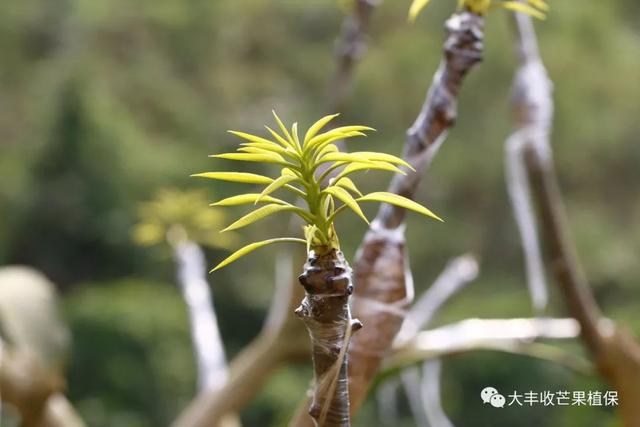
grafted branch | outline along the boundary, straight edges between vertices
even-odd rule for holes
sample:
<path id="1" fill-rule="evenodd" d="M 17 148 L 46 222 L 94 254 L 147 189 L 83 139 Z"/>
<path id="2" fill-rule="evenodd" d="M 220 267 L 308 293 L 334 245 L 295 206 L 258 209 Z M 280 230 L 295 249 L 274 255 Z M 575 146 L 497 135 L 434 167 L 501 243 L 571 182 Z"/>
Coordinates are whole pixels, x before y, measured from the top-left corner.
<path id="1" fill-rule="evenodd" d="M 298 278 L 305 289 L 305 296 L 301 304 L 296 310 L 296 314 L 303 320 L 311 338 L 313 363 L 315 376 L 311 405 L 309 409 L 309 413 L 317 426 L 328 427 L 346 427 L 350 425 L 348 380 L 347 375 L 348 361 L 347 352 L 352 332 L 361 328 L 362 324 L 357 320 L 352 318 L 349 303 L 349 297 L 353 291 L 351 280 L 351 270 L 342 253 L 332 250 L 324 255 L 311 252 L 303 274 Z"/>
<path id="2" fill-rule="evenodd" d="M 196 397 L 172 425 L 176 427 L 206 427 L 217 426 L 223 416 L 244 406 L 256 393 L 276 368 L 287 361 L 302 359 L 310 354 L 304 327 L 293 315 L 293 311 L 303 295 L 303 289 L 294 280 L 280 277 L 276 281 L 276 290 L 267 320 L 262 331 L 230 364 L 228 382 L 219 390 L 202 393 Z M 358 59 L 363 55 L 367 47 L 367 33 L 371 16 L 379 0 L 355 0 L 353 10 L 345 18 L 336 41 L 336 69 L 330 80 L 327 91 L 327 109 L 332 112 L 340 110 L 349 93 Z M 283 252 L 277 257 L 280 261 L 291 258 Z M 293 262 L 293 266 L 303 264 Z M 299 258 L 294 256 L 295 261 Z"/>

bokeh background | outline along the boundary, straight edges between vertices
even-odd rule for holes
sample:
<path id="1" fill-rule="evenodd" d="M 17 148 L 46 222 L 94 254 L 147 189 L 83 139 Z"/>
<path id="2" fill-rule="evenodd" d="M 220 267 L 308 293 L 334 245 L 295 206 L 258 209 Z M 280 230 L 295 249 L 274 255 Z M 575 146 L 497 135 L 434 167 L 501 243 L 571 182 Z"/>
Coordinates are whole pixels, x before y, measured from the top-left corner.
<path id="1" fill-rule="evenodd" d="M 185 308 L 174 278 L 174 265 L 168 248 L 139 246 L 131 237 L 141 204 L 163 188 L 202 189 L 212 201 L 239 189 L 235 185 L 189 179 L 191 173 L 238 166 L 206 158 L 208 154 L 232 150 L 238 141 L 224 131 L 231 128 L 260 133 L 274 107 L 287 122 L 298 121 L 305 127 L 326 112 L 326 88 L 334 66 L 334 42 L 344 15 L 338 2 L 279 0 L 23 0 L 0 2 L 0 264 L 26 264 L 41 270 L 60 287 L 63 313 L 74 334 L 68 374 L 68 395 L 90 426 L 146 427 L 167 425 L 193 396 L 196 376 Z M 640 331 L 640 198 L 640 3 L 634 0 L 598 1 L 553 0 L 547 21 L 537 23 L 542 54 L 555 85 L 556 111 L 552 143 L 577 249 L 598 300 L 608 316 Z M 481 260 L 481 277 L 443 309 L 434 324 L 442 324 L 468 317 L 519 317 L 531 315 L 520 247 L 504 184 L 504 142 L 512 127 L 508 101 L 515 60 L 507 13 L 497 11 L 488 16 L 485 60 L 466 80 L 459 103 L 459 118 L 421 188 L 420 200 L 447 220 L 444 225 L 410 216 L 408 237 L 417 288 L 424 291 L 450 258 L 468 251 Z M 405 131 L 415 117 L 440 57 L 444 21 L 456 5 L 450 0 L 435 0 L 413 26 L 405 20 L 410 1 L 383 1 L 371 20 L 370 48 L 357 68 L 353 90 L 342 113 L 344 122 L 372 125 L 379 132 L 355 144 L 399 154 Z M 615 426 L 618 421 L 611 409 L 534 407 L 487 410 L 477 395 L 486 384 L 505 390 L 607 389 L 598 379 L 530 358 L 496 353 L 474 353 L 445 360 L 442 404 L 457 426 Z M 232 357 L 259 331 L 273 293 L 274 251 L 261 251 L 209 277 L 228 357 Z M 312 376 L 308 364 L 283 367 L 241 414 L 246 426 L 281 426 L 288 420 Z M 347 215 L 340 228 L 345 253 L 352 257 L 366 227 Z M 284 234 L 287 222 L 275 218 L 241 232 L 243 242 Z M 371 398 L 356 421 L 357 426 L 379 425 L 375 404 Z M 356 181 L 367 191 L 385 187 L 389 177 L 382 172 Z M 553 288 L 549 314 L 564 315 L 563 303 Z M 211 266 L 229 252 L 216 248 L 206 251 Z M 413 426 L 406 404 L 402 401 L 399 425 Z M 566 344 L 566 349 L 582 354 L 579 343 Z M 230 220 L 242 211 L 229 209 Z"/>

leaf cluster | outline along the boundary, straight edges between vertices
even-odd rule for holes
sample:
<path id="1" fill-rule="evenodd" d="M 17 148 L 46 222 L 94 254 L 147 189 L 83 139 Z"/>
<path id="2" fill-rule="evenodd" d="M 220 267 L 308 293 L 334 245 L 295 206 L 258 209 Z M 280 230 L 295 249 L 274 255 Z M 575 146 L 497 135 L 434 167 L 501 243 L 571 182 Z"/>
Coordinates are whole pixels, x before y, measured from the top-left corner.
<path id="1" fill-rule="evenodd" d="M 227 220 L 227 216 L 223 210 L 206 208 L 208 198 L 206 192 L 199 190 L 184 191 L 171 188 L 163 188 L 158 191 L 154 199 L 141 203 L 138 207 L 138 214 L 139 220 L 132 229 L 132 239 L 140 246 L 151 246 L 164 243 L 176 243 L 184 238 L 206 246 L 227 249 L 235 245 L 238 239 L 234 233 L 228 233 L 221 237 L 210 230 L 219 229 Z"/>
<path id="2" fill-rule="evenodd" d="M 306 244 L 308 250 L 312 249 L 318 253 L 339 248 L 339 241 L 334 225 L 338 216 L 349 209 L 365 222 L 369 223 L 360 206 L 360 202 L 382 202 L 392 204 L 440 220 L 434 213 L 418 203 L 396 194 L 385 192 L 362 193 L 350 178 L 355 173 L 370 170 L 380 170 L 403 174 L 412 169 L 410 164 L 398 157 L 385 153 L 362 151 L 348 153 L 340 152 L 335 142 L 361 136 L 374 129 L 366 126 L 343 126 L 320 132 L 337 114 L 325 116 L 313 124 L 303 136 L 299 135 L 297 122 L 288 129 L 274 111 L 274 116 L 279 132 L 266 125 L 271 139 L 236 131 L 229 131 L 244 140 L 236 152 L 212 155 L 213 158 L 240 161 L 266 163 L 280 167 L 280 174 L 275 178 L 251 173 L 237 172 L 204 172 L 192 176 L 232 182 L 265 185 L 260 193 L 246 193 L 226 198 L 212 204 L 212 206 L 261 205 L 225 228 L 223 232 L 235 230 L 277 213 L 288 212 L 298 216 L 305 222 L 304 239 L 290 237 L 271 239 L 251 244 L 237 251 L 213 269 L 216 270 L 263 246 L 279 242 L 297 242 Z M 307 206 L 302 207 L 272 196 L 276 191 L 287 192 L 303 200 Z"/>
<path id="3" fill-rule="evenodd" d="M 501 8 L 528 14 L 536 18 L 541 19 L 545 19 L 545 13 L 549 10 L 545 0 L 527 0 L 522 2 L 517 0 L 458 0 L 458 10 L 466 10 L 481 15 L 486 14 L 490 9 Z M 413 0 L 409 12 L 409 20 L 414 21 L 419 14 L 428 4 L 431 0 Z"/>

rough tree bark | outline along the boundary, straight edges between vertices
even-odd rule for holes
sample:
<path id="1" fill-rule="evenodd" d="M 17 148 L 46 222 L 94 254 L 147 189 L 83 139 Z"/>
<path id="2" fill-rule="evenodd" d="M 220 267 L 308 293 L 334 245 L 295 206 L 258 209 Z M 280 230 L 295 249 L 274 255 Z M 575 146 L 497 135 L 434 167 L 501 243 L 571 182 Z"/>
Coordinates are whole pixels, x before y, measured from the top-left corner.
<path id="1" fill-rule="evenodd" d="M 365 398 L 383 357 L 387 354 L 404 319 L 404 311 L 412 299 L 412 280 L 408 266 L 404 235 L 405 210 L 388 205 L 383 205 L 358 251 L 354 265 L 354 280 L 357 285 L 354 297 L 354 311 L 366 327 L 354 339 L 350 350 L 351 366 L 349 374 L 352 414 L 357 410 Z M 409 198 L 414 198 L 420 180 L 456 118 L 456 100 L 465 76 L 482 58 L 484 18 L 473 13 L 463 12 L 451 17 L 446 24 L 447 37 L 444 43 L 444 57 L 436 73 L 419 116 L 407 133 L 403 156 L 416 170 L 405 175 L 395 175 L 388 190 Z"/>
<path id="2" fill-rule="evenodd" d="M 626 329 L 604 319 L 578 261 L 567 224 L 566 214 L 554 169 L 552 151 L 549 143 L 553 106 L 551 95 L 552 87 L 539 54 L 534 30 L 530 18 L 521 14 L 515 14 L 515 26 L 517 33 L 517 46 L 520 65 L 513 84 L 513 103 L 518 130 L 514 136 L 520 140 L 528 175 L 531 182 L 532 196 L 537 205 L 547 259 L 571 314 L 580 323 L 582 340 L 591 353 L 600 372 L 620 394 L 620 406 L 623 422 L 626 427 L 640 427 L 640 346 Z"/>
<path id="3" fill-rule="evenodd" d="M 362 324 L 357 320 L 352 318 L 349 303 L 349 297 L 352 293 L 351 270 L 342 253 L 334 249 L 324 254 L 318 254 L 311 252 L 302 274 L 299 279 L 305 290 L 306 294 L 300 306 L 296 309 L 296 313 L 304 321 L 311 339 L 315 378 L 309 415 L 313 418 L 315 425 L 325 427 L 346 427 L 350 425 L 348 380 L 347 375 L 348 361 L 347 352 L 352 332 L 361 328 Z"/>

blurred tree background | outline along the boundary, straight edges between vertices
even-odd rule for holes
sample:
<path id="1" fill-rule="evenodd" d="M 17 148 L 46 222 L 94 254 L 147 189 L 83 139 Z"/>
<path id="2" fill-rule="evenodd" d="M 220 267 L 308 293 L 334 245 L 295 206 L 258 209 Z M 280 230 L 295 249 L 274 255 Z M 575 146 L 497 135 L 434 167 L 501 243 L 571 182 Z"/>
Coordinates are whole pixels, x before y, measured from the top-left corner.
<path id="1" fill-rule="evenodd" d="M 175 283 L 173 264 L 168 251 L 137 247 L 130 236 L 138 206 L 164 187 L 202 188 L 213 200 L 232 193 L 231 184 L 203 182 L 187 178 L 192 173 L 233 165 L 207 159 L 208 154 L 232 150 L 238 142 L 224 130 L 239 129 L 259 134 L 274 107 L 287 122 L 299 120 L 303 128 L 325 112 L 326 86 L 334 67 L 333 48 L 343 15 L 336 1 L 234 0 L 25 0 L 0 4 L 0 264 L 27 264 L 38 268 L 59 285 L 74 338 L 68 395 L 91 426 L 166 426 L 195 393 L 195 372 L 185 308 Z M 607 315 L 639 330 L 640 182 L 640 5 L 634 0 L 602 2 L 552 1 L 548 20 L 537 23 L 542 54 L 555 85 L 556 112 L 553 142 L 561 181 L 578 249 L 598 300 Z M 409 244 L 417 289 L 426 289 L 449 258 L 471 250 L 481 259 L 481 277 L 442 311 L 435 324 L 471 317 L 519 317 L 531 315 L 519 242 L 504 186 L 503 146 L 512 124 L 507 100 L 515 61 L 506 13 L 492 13 L 487 22 L 486 59 L 466 83 L 460 101 L 459 120 L 422 187 L 421 200 L 447 221 L 441 225 L 410 216 Z M 438 0 L 412 26 L 405 20 L 409 2 L 383 1 L 373 17 L 370 48 L 357 70 L 354 90 L 342 114 L 346 121 L 374 126 L 379 132 L 355 144 L 399 154 L 407 127 L 413 122 L 441 54 L 442 25 L 456 2 Z M 503 390 L 587 390 L 607 387 L 602 382 L 541 361 L 497 353 L 475 353 L 446 360 L 442 403 L 457 426 L 616 426 L 615 414 L 604 408 L 507 408 L 497 413 L 482 406 L 477 393 L 488 384 Z M 253 259 L 210 276 L 227 353 L 231 357 L 259 331 L 273 291 L 273 251 L 251 254 Z M 241 415 L 247 426 L 277 426 L 285 424 L 312 376 L 308 365 L 282 368 Z M 351 258 L 366 228 L 354 217 L 347 219 L 341 235 L 347 256 Z M 278 234 L 269 229 L 288 226 L 277 219 L 262 227 L 248 228 L 247 242 Z M 373 398 L 355 421 L 357 426 L 378 425 Z M 366 190 L 386 185 L 388 177 L 376 173 L 361 182 Z M 552 314 L 562 315 L 565 310 L 552 285 Z M 226 254 L 222 249 L 207 252 L 212 265 Z M 403 426 L 413 425 L 406 410 Z"/>

